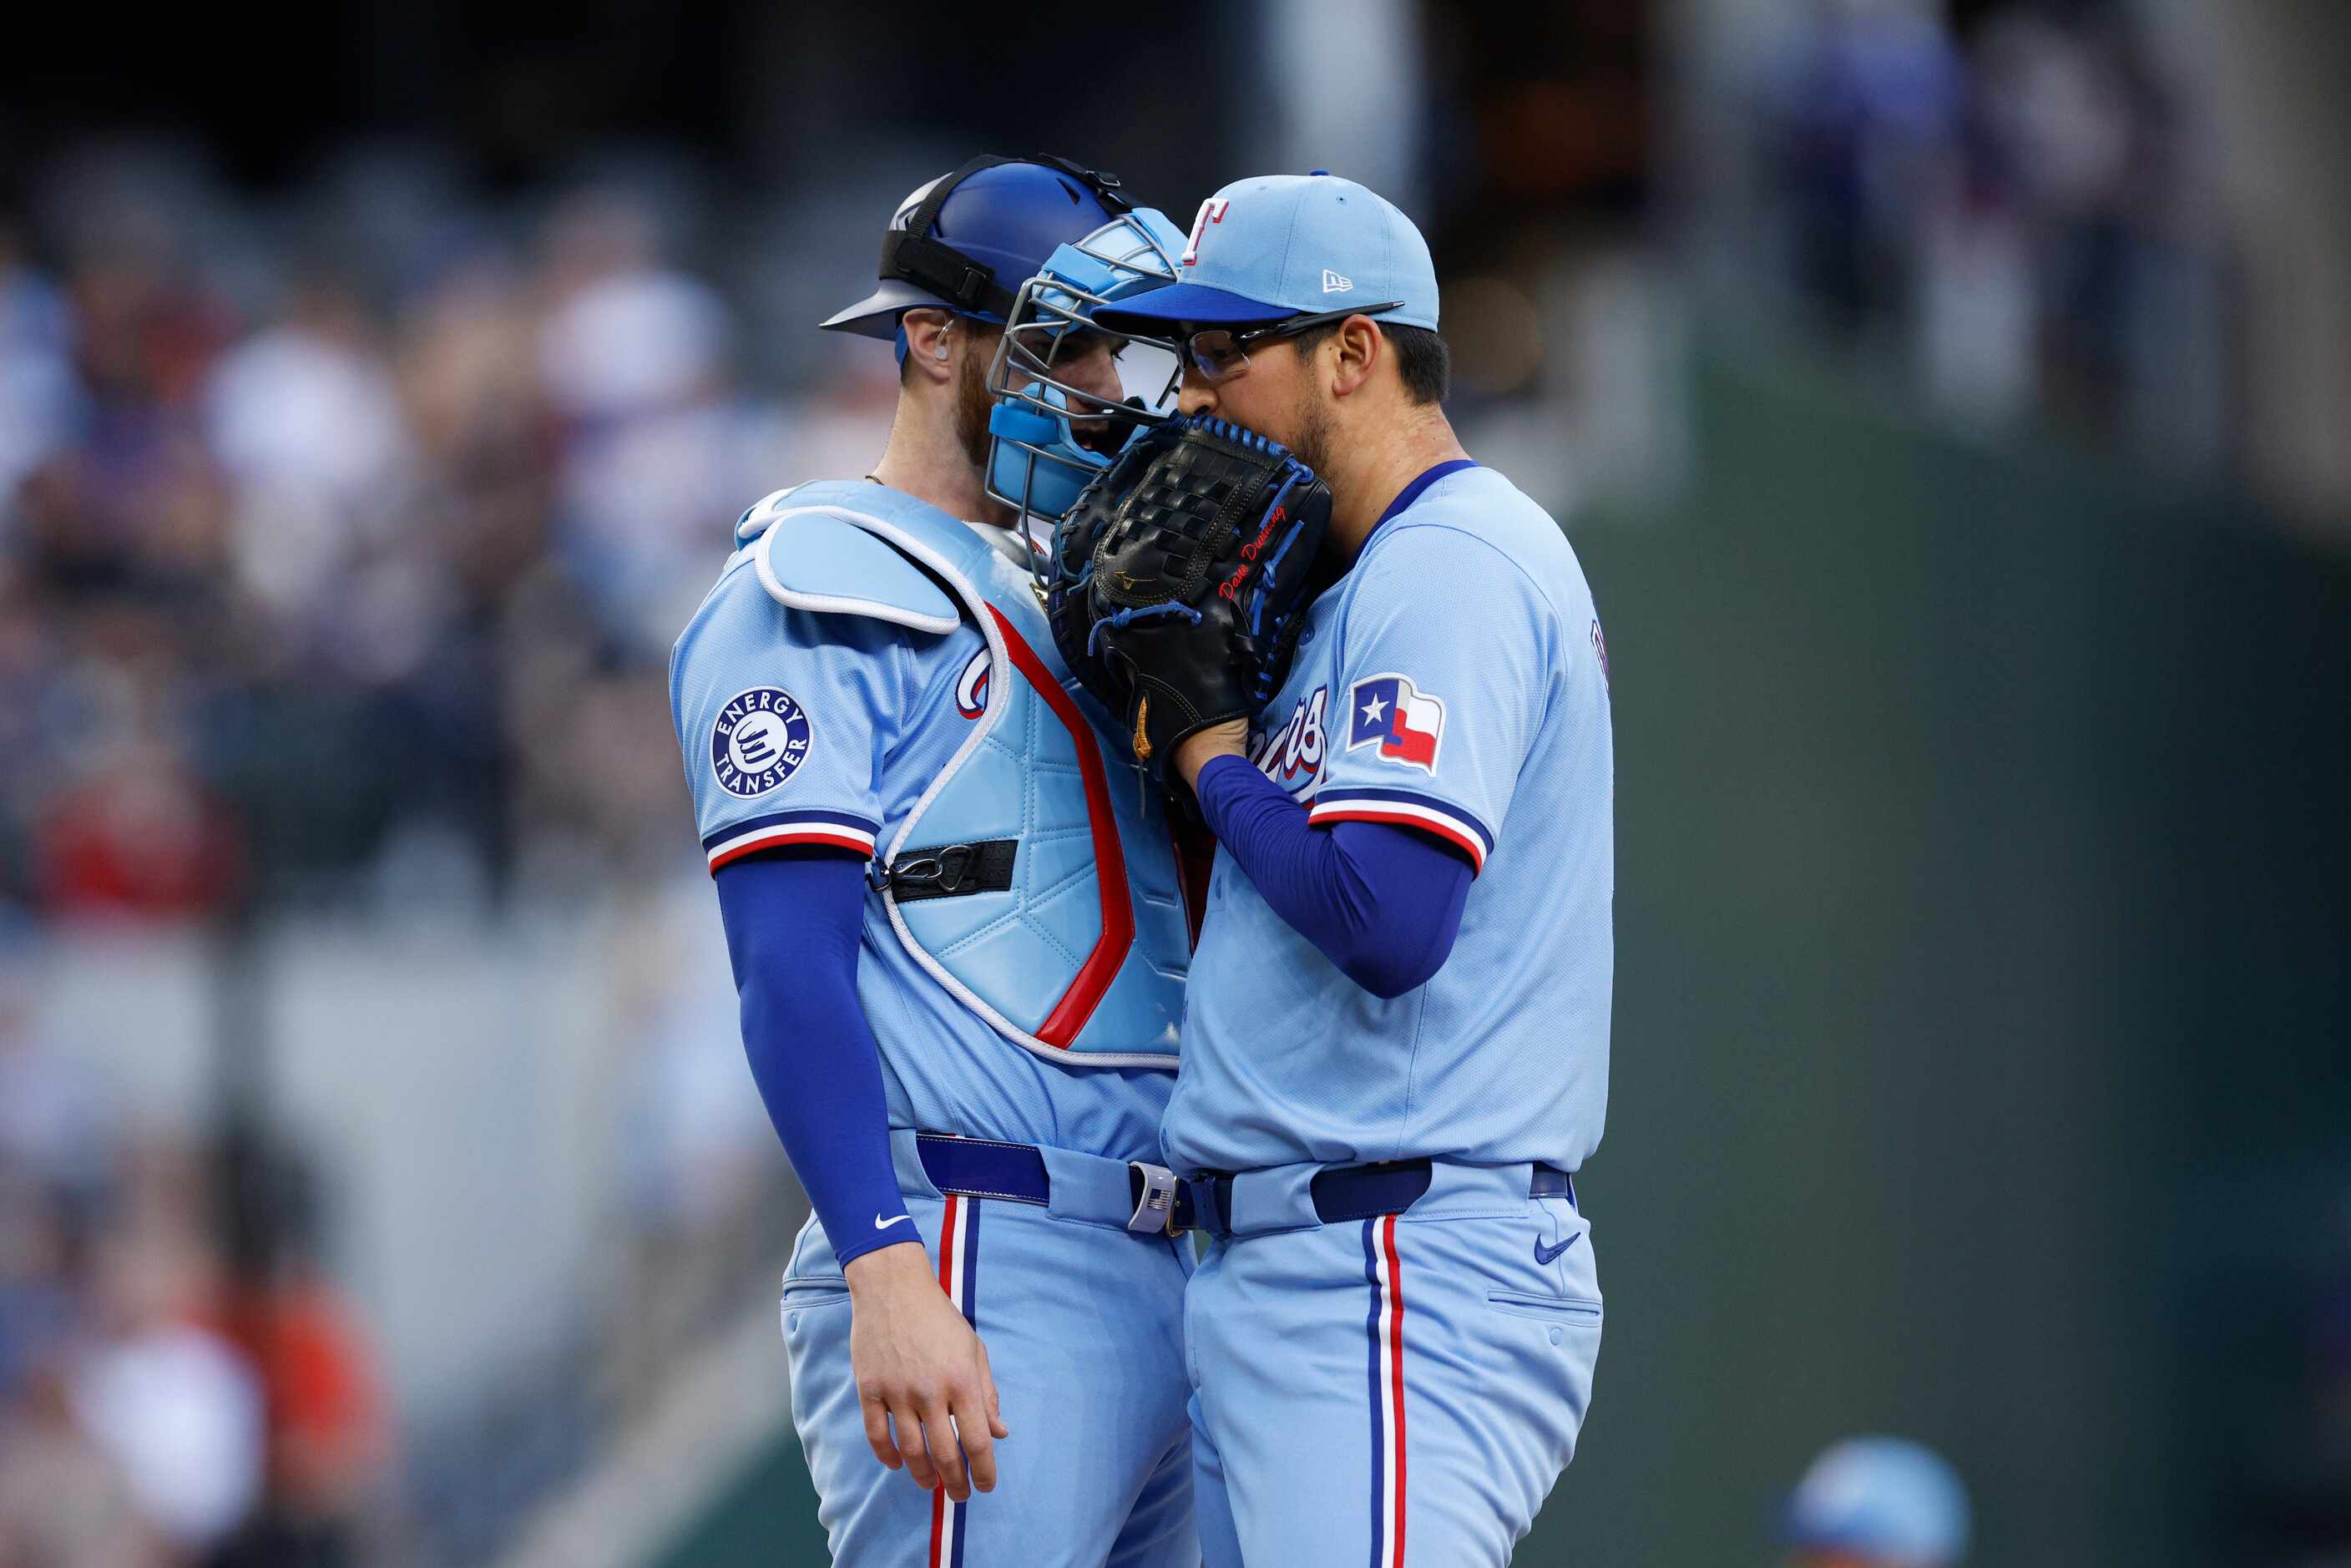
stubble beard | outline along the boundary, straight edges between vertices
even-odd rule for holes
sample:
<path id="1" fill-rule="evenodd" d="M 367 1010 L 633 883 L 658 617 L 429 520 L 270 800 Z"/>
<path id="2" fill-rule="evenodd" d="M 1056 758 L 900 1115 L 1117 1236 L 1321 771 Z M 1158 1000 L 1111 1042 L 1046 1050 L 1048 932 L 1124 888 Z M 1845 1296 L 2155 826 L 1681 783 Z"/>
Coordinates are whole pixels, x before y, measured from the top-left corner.
<path id="1" fill-rule="evenodd" d="M 990 454 L 989 416 L 993 406 L 987 385 L 987 369 L 993 356 L 978 354 L 976 343 L 968 345 L 961 364 L 958 381 L 956 423 L 956 437 L 975 472 L 985 476 Z"/>
<path id="2" fill-rule="evenodd" d="M 1290 444 L 1294 456 L 1328 484 L 1330 476 L 1329 465 L 1333 441 L 1332 424 L 1326 406 L 1317 389 L 1305 392 L 1294 413 L 1297 432 L 1296 439 Z"/>

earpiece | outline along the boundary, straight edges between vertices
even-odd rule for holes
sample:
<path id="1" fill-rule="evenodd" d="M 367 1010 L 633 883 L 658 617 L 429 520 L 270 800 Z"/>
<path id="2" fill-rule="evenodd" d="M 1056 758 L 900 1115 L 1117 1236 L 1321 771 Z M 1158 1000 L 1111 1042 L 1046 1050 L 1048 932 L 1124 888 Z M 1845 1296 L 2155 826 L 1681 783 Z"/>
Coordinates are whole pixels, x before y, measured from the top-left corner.
<path id="1" fill-rule="evenodd" d="M 949 358 L 947 337 L 952 325 L 951 319 L 948 323 L 942 325 L 934 356 L 935 360 L 943 361 Z"/>

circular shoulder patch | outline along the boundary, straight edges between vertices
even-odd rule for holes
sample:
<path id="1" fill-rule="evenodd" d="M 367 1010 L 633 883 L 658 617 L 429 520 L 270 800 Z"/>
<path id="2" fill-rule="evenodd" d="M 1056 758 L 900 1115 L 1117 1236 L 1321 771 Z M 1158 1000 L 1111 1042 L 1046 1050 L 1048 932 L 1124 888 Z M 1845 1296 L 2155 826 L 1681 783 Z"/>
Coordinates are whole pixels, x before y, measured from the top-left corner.
<path id="1" fill-rule="evenodd" d="M 789 780 L 809 757 L 813 731 L 806 709 L 782 688 L 765 686 L 748 689 L 726 702 L 715 721 L 710 740 L 711 761 L 718 782 L 731 794 L 747 799 L 768 792 Z"/>

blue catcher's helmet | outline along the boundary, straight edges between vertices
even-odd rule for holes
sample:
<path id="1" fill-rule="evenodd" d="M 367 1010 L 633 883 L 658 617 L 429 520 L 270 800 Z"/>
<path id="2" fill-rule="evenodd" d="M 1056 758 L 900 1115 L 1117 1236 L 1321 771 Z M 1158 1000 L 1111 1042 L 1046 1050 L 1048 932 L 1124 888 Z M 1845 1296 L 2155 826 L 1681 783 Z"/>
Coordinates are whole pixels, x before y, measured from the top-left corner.
<path id="1" fill-rule="evenodd" d="M 1098 332 L 1092 320 L 1097 308 L 1174 281 L 1185 235 L 1156 210 L 1140 207 L 1057 249 L 1019 291 L 990 370 L 989 389 L 998 401 L 989 419 L 992 446 L 987 478 L 988 494 L 1021 513 L 1020 529 L 1037 539 L 1030 519 L 1054 525 L 1140 428 L 1165 416 L 1134 400 L 1113 402 L 1055 377 L 1055 363 L 1067 361 L 1076 344 Z M 1072 420 L 1087 424 L 1090 440 L 1081 440 Z"/>
<path id="2" fill-rule="evenodd" d="M 1011 160 L 985 153 L 916 189 L 900 204 L 884 234 L 875 291 L 821 322 L 820 327 L 889 340 L 897 337 L 900 315 L 908 308 L 942 307 L 982 321 L 1002 325 L 1011 311 L 1015 293 L 1059 246 L 1085 235 L 1132 209 L 1117 178 L 1054 156 Z"/>

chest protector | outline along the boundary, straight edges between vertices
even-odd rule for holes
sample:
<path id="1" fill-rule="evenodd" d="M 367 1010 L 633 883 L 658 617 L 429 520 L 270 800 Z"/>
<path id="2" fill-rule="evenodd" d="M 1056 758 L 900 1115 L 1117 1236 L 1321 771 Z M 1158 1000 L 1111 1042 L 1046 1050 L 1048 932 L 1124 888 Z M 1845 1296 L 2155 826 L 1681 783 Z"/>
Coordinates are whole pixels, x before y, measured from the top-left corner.
<path id="1" fill-rule="evenodd" d="M 1175 1067 L 1191 936 L 1177 846 L 1161 800 L 1106 727 L 1111 722 L 1064 668 L 1025 571 L 968 526 L 904 494 L 870 483 L 821 482 L 776 493 L 746 513 L 737 530 L 768 593 L 790 609 L 872 617 L 936 636 L 970 623 L 987 641 L 985 675 L 964 672 L 952 700 L 983 709 L 952 758 L 883 839 L 869 874 L 898 939 L 925 970 L 1008 1040 L 1070 1067 Z"/>

